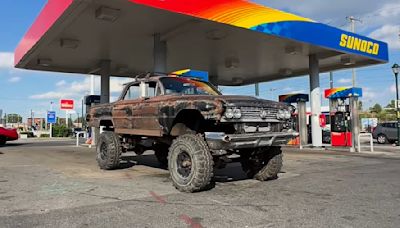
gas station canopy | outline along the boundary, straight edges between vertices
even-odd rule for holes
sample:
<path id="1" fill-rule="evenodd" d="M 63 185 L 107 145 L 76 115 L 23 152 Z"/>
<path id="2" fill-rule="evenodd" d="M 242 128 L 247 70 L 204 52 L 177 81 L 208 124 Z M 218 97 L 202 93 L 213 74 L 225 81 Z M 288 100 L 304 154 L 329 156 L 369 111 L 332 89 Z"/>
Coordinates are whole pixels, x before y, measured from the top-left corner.
<path id="1" fill-rule="evenodd" d="M 242 85 L 304 75 L 309 73 L 309 56 L 314 55 L 318 57 L 320 72 L 384 63 L 388 61 L 388 44 L 345 31 L 304 18 L 243 0 L 65 0 L 49 0 L 44 8 L 17 48 L 15 55 L 15 67 L 36 70 L 89 74 L 97 74 L 100 61 L 110 60 L 110 74 L 114 76 L 129 76 L 154 70 L 154 41 L 153 37 L 157 34 L 161 40 L 166 42 L 167 53 L 166 66 L 167 72 L 189 68 L 207 71 L 214 83 L 221 85 Z"/>

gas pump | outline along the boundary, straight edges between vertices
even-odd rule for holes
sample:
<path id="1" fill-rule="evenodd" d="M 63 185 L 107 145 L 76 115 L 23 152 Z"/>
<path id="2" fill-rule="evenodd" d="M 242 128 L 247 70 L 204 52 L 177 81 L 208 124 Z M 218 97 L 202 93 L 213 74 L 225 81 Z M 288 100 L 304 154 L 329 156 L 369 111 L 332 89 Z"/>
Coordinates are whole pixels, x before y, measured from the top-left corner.
<path id="1" fill-rule="evenodd" d="M 279 101 L 282 102 L 290 104 L 297 104 L 297 118 L 294 119 L 294 128 L 298 133 L 299 131 L 299 137 L 295 139 L 291 142 L 288 143 L 291 145 L 300 145 L 300 149 L 301 148 L 308 144 L 308 138 L 307 119 L 306 102 L 310 101 L 309 100 L 309 95 L 307 94 L 286 94 L 288 95 L 283 95 L 279 96 Z"/>
<path id="2" fill-rule="evenodd" d="M 90 107 L 92 107 L 95 105 L 100 104 L 101 96 L 97 95 L 90 95 L 84 97 L 84 102 L 86 106 L 86 114 L 87 112 L 88 114 Z M 89 131 L 89 138 L 91 139 L 89 143 L 89 139 L 87 143 L 91 144 L 95 145 L 97 141 L 97 137 L 101 134 L 100 133 L 99 129 L 95 128 L 90 128 Z"/>
<path id="3" fill-rule="evenodd" d="M 358 98 L 362 96 L 362 88 L 334 88 L 332 89 L 325 90 L 325 98 L 330 99 L 331 103 L 330 117 L 331 119 L 331 142 L 333 147 L 354 147 L 359 133 L 358 112 Z"/>

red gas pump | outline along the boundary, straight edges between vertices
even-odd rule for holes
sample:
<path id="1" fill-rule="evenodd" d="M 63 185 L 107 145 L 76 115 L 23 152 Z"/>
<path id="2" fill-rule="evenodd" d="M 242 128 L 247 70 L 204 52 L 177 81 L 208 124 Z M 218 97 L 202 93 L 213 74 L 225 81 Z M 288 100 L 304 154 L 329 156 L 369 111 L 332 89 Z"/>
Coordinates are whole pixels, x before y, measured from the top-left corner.
<path id="1" fill-rule="evenodd" d="M 352 147 L 353 142 L 352 133 L 352 115 L 350 107 L 350 98 L 356 98 L 362 96 L 362 88 L 335 88 L 333 89 L 329 89 L 325 91 L 325 97 L 330 99 L 331 103 L 331 116 L 330 114 L 331 122 L 331 142 L 332 146 L 337 147 Z"/>
<path id="2" fill-rule="evenodd" d="M 337 147 L 351 147 L 352 145 L 352 135 L 350 123 L 350 112 L 346 111 L 347 112 L 335 112 L 335 113 L 331 115 L 331 142 L 332 146 Z"/>

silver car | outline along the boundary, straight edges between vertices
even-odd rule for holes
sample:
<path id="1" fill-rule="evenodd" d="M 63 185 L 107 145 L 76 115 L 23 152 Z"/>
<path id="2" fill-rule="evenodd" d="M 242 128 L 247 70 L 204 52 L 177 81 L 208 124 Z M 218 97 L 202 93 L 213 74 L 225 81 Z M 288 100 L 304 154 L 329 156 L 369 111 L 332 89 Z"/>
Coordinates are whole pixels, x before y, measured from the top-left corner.
<path id="1" fill-rule="evenodd" d="M 397 141 L 397 122 L 384 122 L 386 123 L 381 123 L 374 129 L 373 134 L 373 138 L 376 139 L 377 139 L 378 143 L 381 144 L 393 143 Z"/>

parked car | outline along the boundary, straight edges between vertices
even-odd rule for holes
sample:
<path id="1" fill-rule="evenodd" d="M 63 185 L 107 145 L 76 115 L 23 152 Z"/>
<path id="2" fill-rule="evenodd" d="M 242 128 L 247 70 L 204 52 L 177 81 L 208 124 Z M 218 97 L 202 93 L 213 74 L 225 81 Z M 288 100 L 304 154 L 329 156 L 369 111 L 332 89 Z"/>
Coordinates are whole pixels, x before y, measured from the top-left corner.
<path id="1" fill-rule="evenodd" d="M 290 120 L 295 108 L 286 104 L 245 96 L 224 96 L 210 83 L 196 79 L 167 76 L 150 76 L 138 79 L 126 85 L 118 101 L 110 104 L 97 105 L 90 109 L 87 119 L 90 127 L 104 128 L 97 144 L 97 160 L 101 169 L 108 170 L 118 168 L 120 161 L 121 153 L 132 150 L 139 155 L 149 149 L 154 150 L 157 158 L 162 165 L 168 165 L 173 184 L 179 190 L 185 192 L 194 192 L 207 189 L 212 179 L 215 168 L 223 168 L 226 163 L 234 161 L 229 155 L 238 154 L 243 169 L 249 177 L 262 181 L 276 179 L 282 167 L 282 155 L 281 146 L 285 145 L 299 134 L 290 129 Z"/>
<path id="2" fill-rule="evenodd" d="M 18 133 L 16 129 L 11 129 L 0 127 L 0 145 L 2 145 L 6 144 L 7 141 L 11 141 L 18 140 L 19 136 L 18 137 Z"/>
<path id="3" fill-rule="evenodd" d="M 373 138 L 377 140 L 379 144 L 395 143 L 397 140 L 397 123 L 395 122 L 386 122 L 384 123 L 379 123 L 377 127 L 373 130 Z"/>

